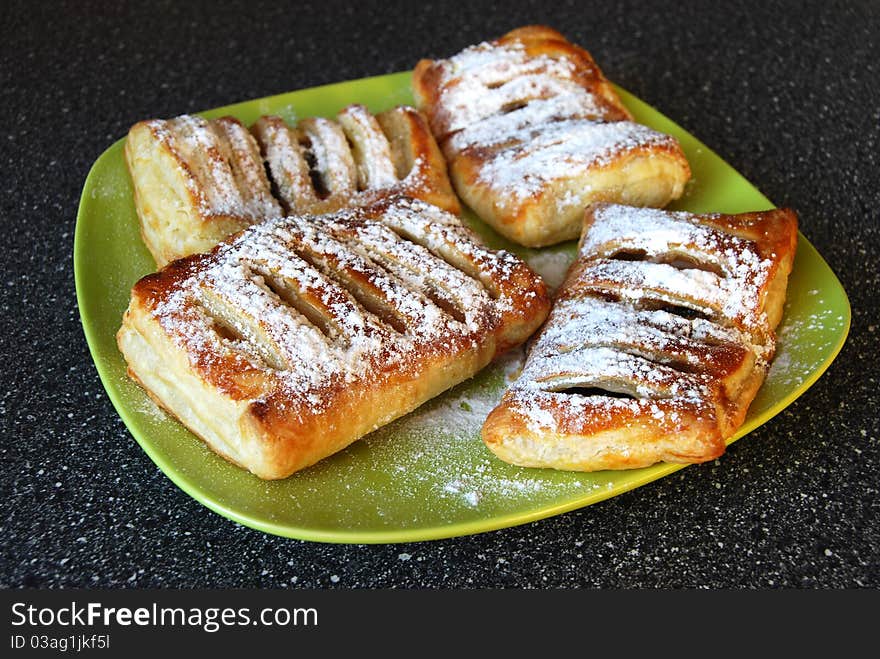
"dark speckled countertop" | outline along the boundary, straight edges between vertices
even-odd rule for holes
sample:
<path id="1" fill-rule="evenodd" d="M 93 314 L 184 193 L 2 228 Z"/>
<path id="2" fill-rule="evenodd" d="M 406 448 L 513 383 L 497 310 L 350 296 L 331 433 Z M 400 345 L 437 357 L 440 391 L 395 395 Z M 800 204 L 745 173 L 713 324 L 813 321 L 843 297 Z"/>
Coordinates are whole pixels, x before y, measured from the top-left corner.
<path id="1" fill-rule="evenodd" d="M 0 110 L 6 135 L 0 138 L 2 205 L 2 304 L 0 414 L 2 482 L 0 585 L 7 587 L 280 587 L 347 588 L 600 587 L 737 587 L 876 588 L 880 583 L 880 536 L 878 390 L 878 254 L 880 250 L 880 10 L 875 2 L 735 2 L 723 3 L 659 2 L 530 2 L 490 3 L 323 2 L 312 5 L 253 1 L 245 3 L 11 2 L 2 11 Z M 107 398 L 93 366 L 79 320 L 72 267 L 73 234 L 80 191 L 92 162 L 138 119 L 179 114 L 316 85 L 409 69 L 422 56 L 444 56 L 522 24 L 547 22 L 589 49 L 610 78 L 665 113 L 721 155 L 775 203 L 798 209 L 803 232 L 833 268 L 850 296 L 853 313 L 850 337 L 835 363 L 803 397 L 712 463 L 694 466 L 613 499 L 542 521 L 468 537 L 398 545 L 336 545 L 284 539 L 238 525 L 204 508 L 168 481 L 134 441 Z"/>

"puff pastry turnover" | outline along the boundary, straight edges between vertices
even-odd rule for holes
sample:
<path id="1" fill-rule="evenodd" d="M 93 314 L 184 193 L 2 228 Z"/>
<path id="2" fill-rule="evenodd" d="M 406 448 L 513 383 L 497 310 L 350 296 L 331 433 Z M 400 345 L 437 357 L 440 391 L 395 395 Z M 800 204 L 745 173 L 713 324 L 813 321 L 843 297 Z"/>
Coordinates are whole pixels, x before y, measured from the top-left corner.
<path id="1" fill-rule="evenodd" d="M 481 434 L 487 446 L 502 459 L 517 465 L 587 471 L 644 467 L 660 461 L 681 463 L 702 462 L 723 454 L 726 442 L 742 424 L 748 408 L 765 377 L 775 350 L 775 328 L 780 321 L 797 240 L 797 218 L 787 209 L 732 215 L 701 215 L 596 203 L 587 210 L 579 250 L 545 325 L 531 345 L 523 371 L 485 421 Z"/>
<path id="2" fill-rule="evenodd" d="M 456 214 L 461 209 L 446 172 L 446 164 L 423 115 L 413 108 L 401 105 L 374 116 L 361 105 L 350 105 L 337 114 L 336 120 L 309 117 L 290 127 L 278 117 L 261 117 L 250 130 L 232 117 L 209 120 L 187 114 L 173 119 L 141 121 L 129 131 L 124 152 L 134 188 L 135 203 L 144 240 L 159 268 L 177 258 L 211 249 L 226 236 L 263 220 L 289 213 L 324 213 L 400 194 L 425 200 Z"/>
<path id="3" fill-rule="evenodd" d="M 418 106 L 427 113 L 432 130 L 447 159 L 453 185 L 463 201 L 504 236 L 525 246 L 539 247 L 578 237 L 585 207 L 594 200 L 660 208 L 680 196 L 691 172 L 677 140 L 633 121 L 631 116 L 588 52 L 568 42 L 560 33 L 540 25 L 516 29 L 496 40 L 472 46 L 448 59 L 419 61 L 413 73 L 413 87 Z"/>
<path id="4" fill-rule="evenodd" d="M 269 219 L 225 240 L 211 252 L 182 258 L 136 283 L 117 338 L 131 375 L 153 398 L 222 456 L 265 479 L 283 478 L 331 454 L 477 372 L 501 352 L 524 341 L 545 319 L 550 303 L 543 281 L 516 255 L 485 249 L 457 217 L 423 201 L 397 197 L 330 214 Z"/>
<path id="5" fill-rule="evenodd" d="M 156 119 L 139 122 L 130 129 L 125 143 L 124 154 L 133 185 L 134 199 L 143 239 L 159 267 L 181 256 L 209 250 L 225 237 L 263 219 L 282 214 L 281 206 L 273 196 L 256 140 L 241 122 L 231 117 L 209 120 L 196 116 L 185 115 L 169 120 Z"/>
<path id="6" fill-rule="evenodd" d="M 401 106 L 373 115 L 364 106 L 355 104 L 344 108 L 337 116 L 335 121 L 322 118 L 309 118 L 299 121 L 296 126 L 289 126 L 278 117 L 261 117 L 252 129 L 257 138 L 269 172 L 285 211 L 291 213 L 324 213 L 355 205 L 363 205 L 398 193 L 426 201 L 452 213 L 460 213 L 459 203 L 448 178 L 445 161 L 424 116 L 413 107 Z"/>

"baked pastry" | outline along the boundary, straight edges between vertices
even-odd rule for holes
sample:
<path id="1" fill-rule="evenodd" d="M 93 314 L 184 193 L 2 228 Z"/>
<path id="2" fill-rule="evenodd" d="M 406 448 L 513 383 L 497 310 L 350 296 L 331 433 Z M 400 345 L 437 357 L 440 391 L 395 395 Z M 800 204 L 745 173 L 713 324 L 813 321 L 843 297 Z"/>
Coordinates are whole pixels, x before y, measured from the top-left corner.
<path id="1" fill-rule="evenodd" d="M 361 105 L 352 105 L 339 112 L 336 120 L 308 118 L 291 127 L 278 117 L 261 117 L 250 130 L 231 116 L 213 120 L 187 115 L 168 120 L 141 121 L 130 130 L 125 146 L 126 161 L 133 181 L 135 201 L 144 240 L 159 267 L 181 256 L 209 250 L 227 236 L 260 221 L 288 213 L 323 213 L 354 205 L 363 205 L 398 193 L 418 198 L 457 214 L 461 208 L 449 181 L 444 159 L 423 116 L 415 108 L 400 106 L 374 116 Z"/>
<path id="2" fill-rule="evenodd" d="M 364 207 L 318 216 L 295 216 L 271 219 L 227 239 L 209 253 L 187 256 L 136 282 L 117 339 L 131 376 L 160 404 L 222 456 L 265 479 L 283 478 L 337 451 L 371 431 L 412 410 L 430 398 L 475 374 L 498 354 L 524 341 L 545 319 L 550 303 L 543 281 L 518 256 L 485 248 L 457 217 L 425 202 L 396 196 Z"/>
<path id="3" fill-rule="evenodd" d="M 242 122 L 229 116 L 209 121 L 198 116 L 184 115 L 168 120 L 155 119 L 139 122 L 130 129 L 124 147 L 125 160 L 132 179 L 135 205 L 143 239 L 159 267 L 180 256 L 209 250 L 225 237 L 263 219 L 282 214 L 281 206 L 273 196 L 256 141 Z"/>
<path id="4" fill-rule="evenodd" d="M 588 52 L 570 43 L 559 33 L 542 25 L 517 29 L 496 40 L 472 46 L 448 59 L 419 61 L 413 73 L 413 88 L 418 107 L 426 112 L 434 135 L 447 159 L 451 181 L 462 200 L 501 234 L 525 246 L 540 247 L 579 237 L 584 208 L 594 200 L 660 208 L 681 195 L 691 172 L 677 140 L 635 122 Z"/>
<path id="5" fill-rule="evenodd" d="M 261 117 L 252 129 L 259 142 L 268 171 L 284 209 L 289 213 L 323 213 L 354 205 L 363 205 L 394 194 L 401 194 L 426 201 L 453 213 L 460 213 L 460 206 L 448 178 L 445 161 L 422 114 L 411 107 L 401 105 L 373 116 L 363 105 L 354 104 L 342 109 L 334 121 L 323 118 L 307 118 L 290 127 L 278 117 Z"/>
<path id="6" fill-rule="evenodd" d="M 742 424 L 749 406 L 764 379 L 775 350 L 775 328 L 780 321 L 797 240 L 797 215 L 786 209 L 731 215 L 702 215 L 597 203 L 587 210 L 579 250 L 546 323 L 531 345 L 523 371 L 485 421 L 481 434 L 487 446 L 502 459 L 516 465 L 586 471 L 644 467 L 660 461 L 680 463 L 703 462 L 723 454 L 726 442 Z"/>

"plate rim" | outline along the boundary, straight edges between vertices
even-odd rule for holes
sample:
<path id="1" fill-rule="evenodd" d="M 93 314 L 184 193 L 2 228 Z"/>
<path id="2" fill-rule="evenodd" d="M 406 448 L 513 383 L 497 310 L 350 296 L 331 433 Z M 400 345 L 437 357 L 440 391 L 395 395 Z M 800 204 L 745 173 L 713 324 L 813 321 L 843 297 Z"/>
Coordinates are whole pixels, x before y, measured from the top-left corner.
<path id="1" fill-rule="evenodd" d="M 110 386 L 109 366 L 99 357 L 96 346 L 99 339 L 98 322 L 83 301 L 89 297 L 84 293 L 84 209 L 88 204 L 86 197 L 92 188 L 90 184 L 114 150 L 120 149 L 126 138 L 122 137 L 106 148 L 93 163 L 84 181 L 77 210 L 73 246 L 73 266 L 77 307 L 91 358 L 103 387 L 115 410 L 129 433 L 160 471 L 185 493 L 212 511 L 244 526 L 277 536 L 307 541 L 341 544 L 385 544 L 430 541 L 483 533 L 518 526 L 589 506 L 633 490 L 665 477 L 690 465 L 684 464 L 661 463 L 639 470 L 640 474 L 621 486 L 596 490 L 532 510 L 507 513 L 486 518 L 425 527 L 363 530 L 353 529 L 327 530 L 276 523 L 252 515 L 244 514 L 203 493 L 197 482 L 190 479 L 146 439 L 142 437 L 115 387 Z M 788 407 L 816 383 L 833 363 L 845 344 L 851 328 L 852 315 L 849 297 L 836 274 L 819 252 L 799 229 L 799 250 L 805 244 L 824 265 L 845 306 L 844 322 L 836 341 L 825 359 L 800 384 L 762 413 L 745 424 L 726 442 L 728 446 L 766 423 Z M 240 106 L 275 100 L 299 92 L 312 92 L 404 76 L 411 71 L 401 71 L 325 84 L 238 102 L 198 112 L 193 114 L 216 116 L 225 112 L 235 112 Z M 694 140 L 701 149 L 725 163 L 753 189 L 766 199 L 759 189 L 716 153 L 688 131 L 648 103 L 615 84 L 616 88 L 643 104 Z"/>

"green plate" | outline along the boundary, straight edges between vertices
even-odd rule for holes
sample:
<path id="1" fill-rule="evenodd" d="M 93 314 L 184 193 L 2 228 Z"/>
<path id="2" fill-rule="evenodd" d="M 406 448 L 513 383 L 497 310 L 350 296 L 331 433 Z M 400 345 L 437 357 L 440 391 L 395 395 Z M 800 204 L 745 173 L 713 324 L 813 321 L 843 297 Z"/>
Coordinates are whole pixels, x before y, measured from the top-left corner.
<path id="1" fill-rule="evenodd" d="M 586 474 L 514 467 L 495 458 L 479 439 L 479 427 L 521 362 L 522 352 L 517 351 L 463 384 L 326 460 L 283 481 L 265 482 L 220 459 L 177 422 L 158 409 L 146 395 L 126 377 L 124 362 L 114 340 L 133 283 L 155 266 L 141 241 L 120 139 L 99 157 L 85 182 L 77 219 L 74 259 L 78 303 L 86 337 L 101 380 L 124 423 L 148 455 L 174 483 L 209 508 L 233 520 L 273 534 L 316 541 L 362 543 L 417 541 L 476 533 L 516 525 L 586 506 L 663 477 L 683 467 L 665 464 L 637 470 Z M 849 300 L 833 272 L 805 238 L 800 237 L 776 359 L 743 427 L 731 441 L 742 437 L 784 409 L 818 379 L 842 347 L 850 326 Z M 679 139 L 695 173 L 677 209 L 731 213 L 772 208 L 772 204 L 731 167 L 685 131 L 630 94 L 620 89 L 622 99 L 638 120 Z M 296 91 L 204 112 L 209 118 L 229 113 L 249 124 L 263 114 L 276 114 L 288 120 L 312 116 L 331 116 L 348 103 L 361 102 L 375 112 L 400 103 L 412 103 L 408 72 Z M 520 249 L 504 240 L 469 214 L 465 217 L 493 247 L 504 247 L 522 255 L 553 284 L 558 283 L 574 252 L 574 243 L 541 250 Z"/>

